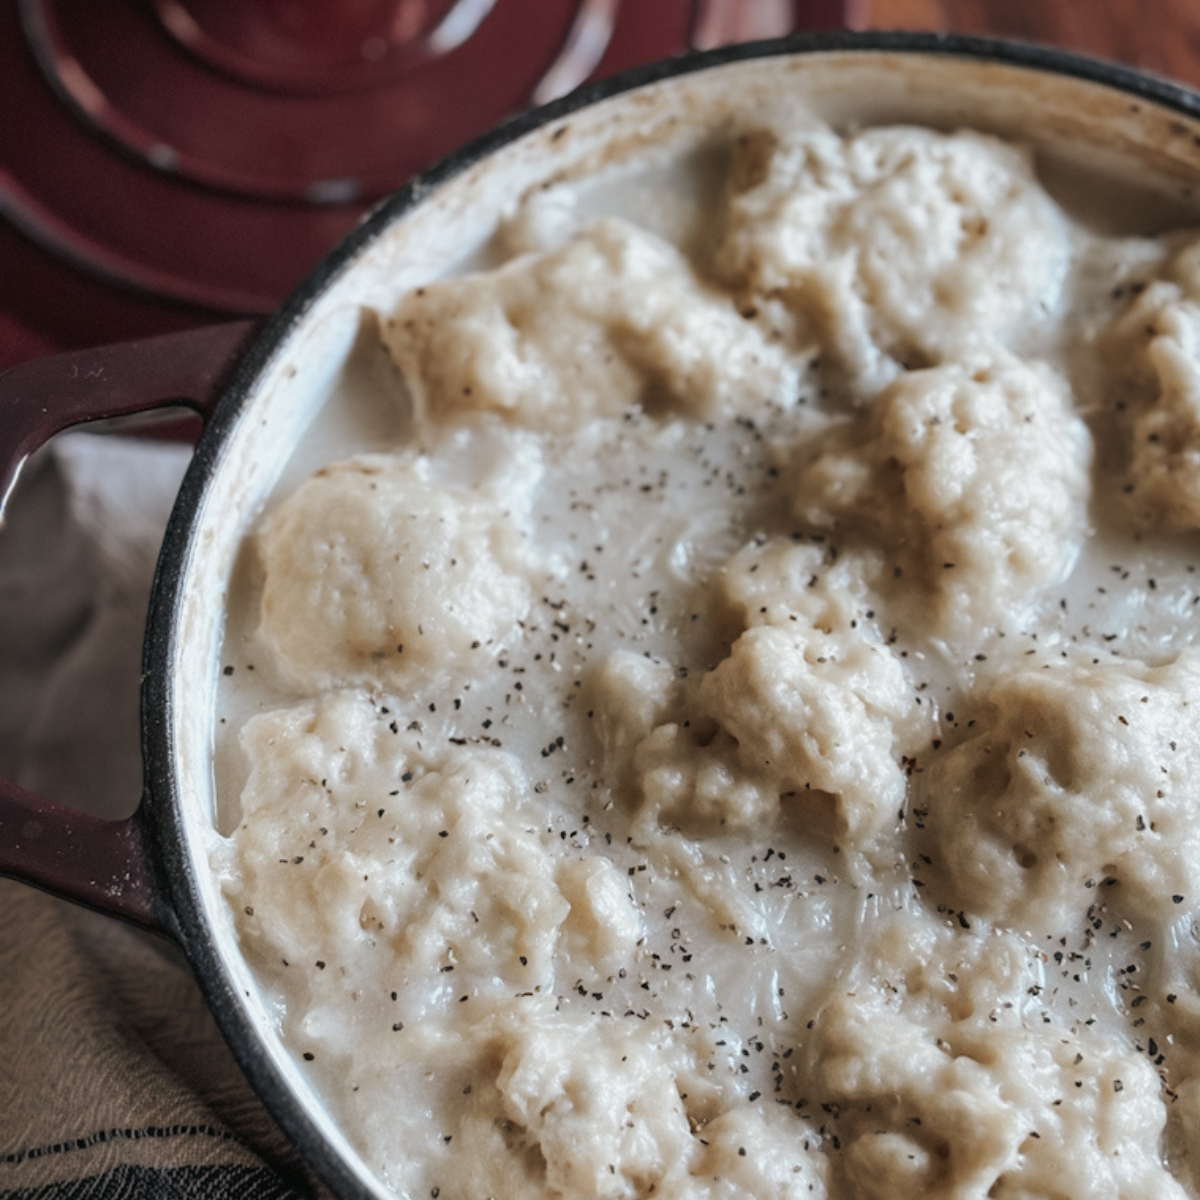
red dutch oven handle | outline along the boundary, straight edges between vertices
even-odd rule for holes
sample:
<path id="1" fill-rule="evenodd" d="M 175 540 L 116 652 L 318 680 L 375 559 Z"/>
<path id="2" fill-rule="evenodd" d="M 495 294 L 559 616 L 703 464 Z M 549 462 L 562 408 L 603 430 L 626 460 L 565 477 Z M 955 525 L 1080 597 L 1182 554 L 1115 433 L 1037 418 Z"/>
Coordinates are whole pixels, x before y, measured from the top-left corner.
<path id="1" fill-rule="evenodd" d="M 20 472 L 29 455 L 58 432 L 86 422 L 176 406 L 192 409 L 207 423 L 234 363 L 257 323 L 248 319 L 140 341 L 57 355 L 22 364 L 0 375 L 0 522 Z M 169 914 L 156 880 L 146 824 L 141 809 L 125 820 L 108 821 L 68 808 L 0 779 L 0 873 L 158 932 L 169 932 Z"/>

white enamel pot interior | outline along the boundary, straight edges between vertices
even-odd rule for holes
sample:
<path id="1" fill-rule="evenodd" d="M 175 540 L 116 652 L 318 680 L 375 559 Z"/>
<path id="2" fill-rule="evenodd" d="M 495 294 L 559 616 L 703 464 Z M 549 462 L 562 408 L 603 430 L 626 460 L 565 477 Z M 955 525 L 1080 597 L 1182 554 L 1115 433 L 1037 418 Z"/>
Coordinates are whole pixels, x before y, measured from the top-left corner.
<path id="1" fill-rule="evenodd" d="M 702 156 L 730 130 L 793 103 L 840 127 L 915 121 L 946 129 L 968 126 L 1031 143 L 1067 190 L 1073 170 L 1141 190 L 1135 217 L 1143 228 L 1187 212 L 1200 177 L 1200 99 L 1184 89 L 1121 69 L 1032 47 L 928 35 L 836 35 L 728 49 L 633 72 L 512 122 L 440 165 L 384 204 L 322 264 L 263 332 L 243 360 L 189 471 L 171 522 L 159 570 L 147 637 L 144 736 L 150 821 L 179 934 L 224 1033 L 261 1096 L 322 1178 L 341 1196 L 388 1195 L 333 1122 L 278 1036 L 273 1018 L 239 949 L 233 921 L 207 862 L 220 806 L 213 755 L 227 598 L 245 533 L 276 490 L 315 464 L 314 447 L 296 452 L 315 416 L 336 398 L 368 310 L 388 312 L 407 289 L 488 259 L 488 241 L 499 220 L 522 194 L 548 181 L 599 176 L 595 204 L 617 206 L 630 177 L 668 158 Z M 356 436 L 368 436 L 372 417 L 359 415 Z M 672 186 L 689 186 L 686 168 Z M 1086 209 L 1087 188 L 1073 198 Z"/>

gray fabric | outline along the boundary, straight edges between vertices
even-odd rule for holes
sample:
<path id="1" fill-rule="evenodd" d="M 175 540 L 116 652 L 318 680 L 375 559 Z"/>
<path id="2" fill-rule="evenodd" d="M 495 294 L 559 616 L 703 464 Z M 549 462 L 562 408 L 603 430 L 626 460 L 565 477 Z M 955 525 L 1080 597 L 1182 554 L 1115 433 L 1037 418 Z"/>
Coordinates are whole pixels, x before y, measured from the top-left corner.
<path id="1" fill-rule="evenodd" d="M 242 1076 L 209 1015 L 185 961 L 170 943 L 7 880 L 0 884 L 0 1197 L 289 1197 L 318 1191 Z M 32 790 L 104 817 L 127 815 L 135 806 L 141 783 L 137 707 L 145 608 L 158 544 L 188 456 L 183 448 L 78 434 L 59 439 L 25 476 L 0 539 L 0 772 Z"/>

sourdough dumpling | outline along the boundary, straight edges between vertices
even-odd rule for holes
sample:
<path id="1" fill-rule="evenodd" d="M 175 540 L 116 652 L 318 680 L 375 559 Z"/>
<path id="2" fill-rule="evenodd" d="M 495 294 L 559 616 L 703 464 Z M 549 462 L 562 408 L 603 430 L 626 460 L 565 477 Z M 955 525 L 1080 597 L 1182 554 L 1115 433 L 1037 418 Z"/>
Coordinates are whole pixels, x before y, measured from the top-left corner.
<path id="1" fill-rule="evenodd" d="M 491 410 L 532 429 L 574 428 L 598 416 L 617 416 L 635 404 L 708 418 L 756 410 L 769 403 L 791 405 L 797 389 L 797 374 L 780 347 L 767 341 L 759 327 L 740 316 L 731 299 L 700 280 L 681 253 L 666 242 L 622 220 L 608 217 L 587 227 L 560 249 L 520 257 L 491 272 L 432 283 L 409 294 L 384 325 L 384 336 L 424 419 L 442 420 L 464 411 Z"/>
<path id="2" fill-rule="evenodd" d="M 1116 368 L 1125 374 L 1131 386 L 1132 417 L 1131 506 L 1146 525 L 1183 530 L 1200 529 L 1200 241 L 1193 240 L 1168 259 L 1159 278 L 1143 289 L 1106 334 L 1105 347 Z"/>
<path id="3" fill-rule="evenodd" d="M 1066 219 L 1038 182 L 1029 152 L 976 132 L 941 133 L 906 127 L 875 129 L 845 139 L 824 126 L 785 131 L 764 130 L 738 140 L 728 205 L 727 231 L 717 259 L 720 272 L 750 300 L 799 315 L 861 393 L 874 394 L 904 366 L 935 363 L 953 349 L 983 339 L 1003 340 L 1024 322 L 1040 317 L 1056 306 L 1067 267 L 1070 241 Z"/>
<path id="4" fill-rule="evenodd" d="M 534 999 L 500 1021 L 481 1058 L 491 1077 L 472 1085 L 462 1125 L 441 1180 L 441 1191 L 466 1200 L 504 1196 L 519 1200 L 626 1200 L 652 1196 L 683 1200 L 824 1200 L 824 1166 L 813 1139 L 800 1138 L 790 1114 L 766 1111 L 766 1105 L 748 1105 L 737 1084 L 718 1084 L 710 1070 L 724 1055 L 715 1041 L 693 1025 L 671 1035 L 665 1025 L 618 1018 L 570 1016 Z"/>
<path id="5" fill-rule="evenodd" d="M 700 682 L 698 701 L 702 711 L 736 743 L 735 761 L 748 777 L 765 777 L 775 795 L 815 791 L 835 797 L 840 824 L 853 844 L 868 842 L 898 814 L 906 789 L 897 732 L 912 718 L 914 695 L 897 658 L 879 642 L 822 631 L 799 620 L 786 626 L 763 625 L 748 630 L 734 644 L 728 657 Z"/>
<path id="6" fill-rule="evenodd" d="M 921 783 L 937 850 L 937 862 L 949 881 L 956 906 L 1013 925 L 1049 931 L 1077 927 L 1095 898 L 1093 887 L 1110 877 L 1120 886 L 1106 900 L 1166 923 L 1200 899 L 1200 652 L 1188 650 L 1164 667 L 1091 656 L 1049 659 L 1015 671 L 994 684 L 988 696 L 989 713 L 979 717 L 980 733 L 928 764 Z"/>
<path id="7" fill-rule="evenodd" d="M 561 1020 L 525 1030 L 506 1055 L 497 1081 L 504 1116 L 516 1123 L 539 1149 L 546 1168 L 545 1193 L 571 1200 L 600 1200 L 640 1194 L 677 1169 L 691 1145 L 692 1136 L 671 1063 L 653 1039 L 612 1020 L 594 1019 L 584 1022 Z"/>
<path id="8" fill-rule="evenodd" d="M 830 1115 L 826 1127 L 838 1140 L 830 1158 L 832 1195 L 878 1200 L 918 1196 L 938 1200 L 992 1197 L 1004 1200 L 1067 1196 L 1075 1200 L 1184 1200 L 1186 1193 L 1159 1160 L 1167 1112 L 1158 1075 L 1146 1057 L 1087 1022 L 1061 1023 L 1028 1003 L 1040 990 L 1026 950 L 1017 940 L 1000 934 L 979 938 L 956 935 L 927 922 L 903 921 L 872 941 L 820 1006 L 804 1047 L 810 1101 Z M 1064 1165 L 1070 1164 L 1070 1185 L 1063 1186 Z"/>
<path id="9" fill-rule="evenodd" d="M 689 1200 L 823 1200 L 828 1194 L 825 1184 L 827 1165 L 811 1140 L 790 1120 L 787 1112 L 756 1105 L 728 1110 L 698 1130 L 705 1152 L 692 1170 L 691 1189 L 682 1193 Z"/>
<path id="10" fill-rule="evenodd" d="M 265 575 L 261 606 L 260 636 L 275 651 L 286 675 L 303 687 L 320 688 L 339 683 L 383 681 L 392 685 L 436 671 L 456 672 L 489 658 L 514 631 L 530 604 L 530 584 L 518 524 L 489 490 L 437 485 L 423 478 L 419 460 L 379 455 L 348 460 L 322 470 L 297 489 L 265 522 L 258 541 Z"/>
<path id="11" fill-rule="evenodd" d="M 887 555 L 894 591 L 913 600 L 906 624 L 957 642 L 980 639 L 1068 572 L 1088 529 L 1091 439 L 1062 378 L 1041 363 L 1024 364 L 1005 350 L 979 350 L 960 360 L 902 376 L 881 395 L 869 415 L 835 428 L 797 473 L 794 513 L 812 527 L 858 536 Z"/>
<path id="12" fill-rule="evenodd" d="M 448 961 L 502 988 L 548 986 L 554 977 L 553 955 L 570 906 L 556 883 L 559 851 L 535 831 L 528 806 L 532 790 L 515 758 L 502 750 L 457 747 L 431 751 L 393 713 L 355 692 L 339 692 L 318 700 L 256 716 L 245 727 L 242 742 L 250 768 L 225 892 L 251 917 L 243 925 L 248 938 L 269 964 L 281 956 L 309 978 L 309 991 L 316 997 L 343 987 L 329 974 L 311 972 L 312 963 L 345 964 L 361 953 L 373 956 L 395 987 L 403 980 L 410 989 L 405 1000 L 419 1010 L 441 965 Z M 603 912 L 592 913 L 593 922 L 603 925 Z"/>
<path id="13" fill-rule="evenodd" d="M 678 826 L 692 832 L 751 829 L 774 819 L 782 805 L 804 812 L 819 827 L 858 850 L 869 850 L 897 816 L 905 798 L 905 759 L 929 730 L 913 687 L 897 657 L 854 601 L 862 595 L 861 564 L 848 558 L 831 567 L 821 546 L 766 542 L 747 547 L 716 574 L 717 591 L 742 628 L 726 656 L 710 670 L 683 682 L 669 666 L 623 650 L 609 656 L 593 683 L 597 728 L 610 764 L 631 778 L 640 797 L 639 825 L 645 834 L 658 825 Z"/>

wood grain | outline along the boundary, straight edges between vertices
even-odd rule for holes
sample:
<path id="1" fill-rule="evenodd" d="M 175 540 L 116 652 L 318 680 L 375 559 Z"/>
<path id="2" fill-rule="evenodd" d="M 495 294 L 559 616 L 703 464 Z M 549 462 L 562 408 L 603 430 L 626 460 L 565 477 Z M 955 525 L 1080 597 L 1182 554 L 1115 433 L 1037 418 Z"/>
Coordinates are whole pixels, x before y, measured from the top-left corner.
<path id="1" fill-rule="evenodd" d="M 1048 44 L 1135 66 L 1200 88 L 1200 5 L 1194 0 L 869 0 L 867 26 L 876 29 L 940 30 L 1005 37 Z"/>

